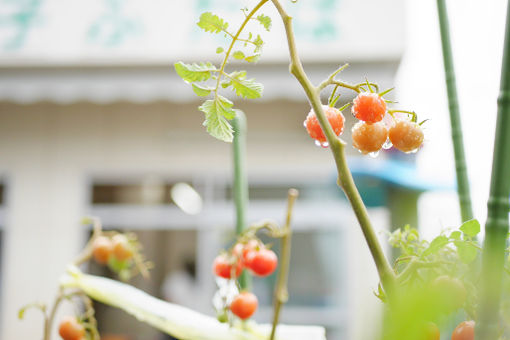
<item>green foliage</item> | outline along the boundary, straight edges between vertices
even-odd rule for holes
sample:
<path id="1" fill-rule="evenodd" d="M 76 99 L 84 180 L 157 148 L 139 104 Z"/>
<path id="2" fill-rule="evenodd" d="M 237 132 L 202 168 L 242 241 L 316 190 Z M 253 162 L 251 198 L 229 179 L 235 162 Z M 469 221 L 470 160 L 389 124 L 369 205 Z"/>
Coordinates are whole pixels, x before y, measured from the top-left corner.
<path id="1" fill-rule="evenodd" d="M 212 77 L 212 72 L 218 71 L 215 66 L 208 62 L 206 63 L 202 62 L 198 64 L 194 63 L 195 64 L 186 64 L 182 62 L 178 62 L 174 64 L 174 66 L 177 73 L 185 82 L 189 83 L 199 81 L 205 81 Z"/>
<path id="2" fill-rule="evenodd" d="M 260 15 L 256 17 L 258 18 L 256 18 L 263 27 L 268 31 L 270 31 L 272 24 L 271 18 L 263 14 Z"/>
<path id="3" fill-rule="evenodd" d="M 213 89 L 208 87 L 204 87 L 196 84 L 192 84 L 192 88 L 196 95 L 197 94 L 199 96 L 206 96 L 210 95 L 210 94 Z"/>
<path id="4" fill-rule="evenodd" d="M 241 60 L 245 58 L 245 54 L 241 51 L 235 51 L 233 54 L 234 59 L 236 59 Z"/>
<path id="5" fill-rule="evenodd" d="M 249 56 L 244 58 L 245 61 L 250 62 L 257 62 L 259 60 L 260 56 L 259 54 L 254 54 L 256 55 Z"/>
<path id="6" fill-rule="evenodd" d="M 236 94 L 237 95 L 244 98 L 248 98 L 253 99 L 261 97 L 263 92 L 263 84 L 257 83 L 252 79 L 246 79 L 246 71 L 241 71 L 239 72 L 234 72 L 229 75 L 229 77 L 231 80 L 231 85 Z"/>
<path id="7" fill-rule="evenodd" d="M 475 219 L 473 219 L 463 223 L 459 229 L 465 235 L 469 237 L 475 237 L 480 231 L 481 230 L 479 222 Z"/>
<path id="8" fill-rule="evenodd" d="M 219 95 L 213 100 L 208 100 L 199 107 L 199 110 L 205 113 L 205 120 L 203 124 L 207 129 L 208 132 L 214 137 L 226 142 L 232 142 L 233 138 L 233 129 L 227 119 L 233 119 L 236 113 L 233 108 L 233 103 L 227 99 Z"/>
<path id="9" fill-rule="evenodd" d="M 256 53 L 260 52 L 264 43 L 264 42 L 260 36 L 261 35 L 257 35 L 257 37 L 252 41 L 253 45 L 255 45 L 254 53 Z"/>
<path id="10" fill-rule="evenodd" d="M 260 57 L 260 52 L 264 43 L 260 35 L 255 35 L 251 32 L 247 33 L 247 38 L 241 38 L 242 29 L 251 20 L 255 20 L 263 26 L 265 30 L 269 31 L 272 24 L 271 18 L 263 14 L 253 17 L 256 11 L 250 11 L 246 8 L 242 8 L 245 19 L 237 33 L 233 34 L 227 31 L 229 24 L 225 20 L 210 12 L 202 13 L 197 25 L 206 32 L 217 34 L 224 31 L 225 37 L 233 39 L 226 50 L 222 47 L 216 47 L 216 54 L 224 54 L 224 58 L 219 69 L 210 62 L 204 62 L 189 64 L 178 62 L 174 65 L 176 72 L 185 82 L 190 83 L 195 94 L 201 97 L 213 95 L 213 99 L 206 100 L 199 108 L 205 115 L 204 125 L 212 136 L 226 142 L 231 142 L 233 138 L 233 129 L 229 121 L 235 117 L 236 112 L 231 101 L 219 94 L 219 90 L 231 87 L 237 96 L 250 99 L 262 97 L 263 85 L 252 79 L 246 79 L 246 71 L 234 71 L 228 74 L 224 71 L 230 56 L 234 59 L 253 63 L 258 61 Z M 234 46 L 241 42 L 245 48 L 249 44 L 254 46 L 253 54 L 247 54 L 246 51 L 238 50 L 233 51 Z M 216 84 L 196 84 L 213 80 Z M 229 79 L 222 80 L 223 76 Z"/>
<path id="11" fill-rule="evenodd" d="M 423 331 L 423 324 L 430 321 L 435 322 L 448 322 L 448 317 L 453 317 L 458 310 L 462 309 L 469 318 L 475 318 L 475 314 L 477 299 L 477 283 L 479 279 L 481 256 L 480 248 L 475 238 L 480 233 L 480 224 L 475 220 L 471 220 L 462 224 L 458 229 L 448 232 L 444 232 L 428 242 L 420 238 L 417 230 L 407 225 L 402 229 L 397 229 L 389 235 L 389 244 L 401 252 L 395 261 L 394 268 L 397 276 L 398 288 L 398 298 L 392 302 L 392 309 L 395 325 L 390 326 L 391 331 L 389 336 L 383 339 L 414 339 L 414 333 L 418 334 Z M 406 329 L 400 327 L 402 320 L 407 320 L 405 324 L 412 324 L 412 328 Z M 385 297 L 380 291 L 377 295 L 384 301 Z"/>
<path id="12" fill-rule="evenodd" d="M 228 23 L 221 18 L 214 14 L 210 12 L 205 12 L 201 14 L 199 21 L 197 25 L 206 32 L 214 33 L 218 33 L 224 31 L 226 31 L 228 27 Z"/>
<path id="13" fill-rule="evenodd" d="M 421 256 L 425 257 L 434 254 L 438 252 L 450 242 L 449 238 L 443 235 L 440 235 L 433 239 L 427 249 L 423 252 Z"/>

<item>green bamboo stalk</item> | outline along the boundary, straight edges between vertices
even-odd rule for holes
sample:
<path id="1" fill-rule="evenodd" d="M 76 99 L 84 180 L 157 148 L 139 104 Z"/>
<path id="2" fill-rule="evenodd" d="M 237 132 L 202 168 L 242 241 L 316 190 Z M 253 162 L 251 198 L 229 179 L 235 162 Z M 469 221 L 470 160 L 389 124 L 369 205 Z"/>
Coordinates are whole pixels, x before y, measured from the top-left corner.
<path id="1" fill-rule="evenodd" d="M 507 16 L 501 78 L 500 92 L 498 100 L 498 111 L 495 137 L 490 194 L 488 202 L 488 216 L 485 228 L 485 238 L 483 250 L 480 303 L 478 321 L 476 329 L 476 339 L 491 340 L 496 339 L 498 335 L 498 329 L 499 311 L 507 234 L 509 229 L 509 222 L 508 218 L 510 207 L 509 197 L 510 193 L 510 0 L 507 9 Z"/>
<path id="2" fill-rule="evenodd" d="M 465 157 L 461 120 L 459 110 L 455 73 L 454 68 L 449 29 L 448 15 L 445 0 L 437 0 L 437 6 L 441 38 L 444 65 L 451 126 L 451 133 L 454 151 L 457 183 L 457 187 L 461 216 L 463 222 L 472 219 L 473 215 L 470 194 L 470 190 Z"/>
<path id="3" fill-rule="evenodd" d="M 234 182 L 233 187 L 233 194 L 236 212 L 236 234 L 240 235 L 247 226 L 247 219 L 246 215 L 248 203 L 248 185 L 246 167 L 246 161 L 245 157 L 246 153 L 246 138 L 247 126 L 245 114 L 242 111 L 238 110 L 236 116 L 232 121 L 234 130 L 233 149 Z M 248 289 L 251 283 L 249 275 L 244 270 L 239 278 L 239 282 L 241 289 Z"/>

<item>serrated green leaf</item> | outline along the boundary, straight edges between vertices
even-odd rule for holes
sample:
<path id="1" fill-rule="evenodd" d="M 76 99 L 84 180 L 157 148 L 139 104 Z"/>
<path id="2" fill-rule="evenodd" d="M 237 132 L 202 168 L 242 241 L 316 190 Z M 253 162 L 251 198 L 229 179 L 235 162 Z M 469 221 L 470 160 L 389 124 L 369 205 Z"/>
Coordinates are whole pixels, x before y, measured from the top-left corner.
<path id="1" fill-rule="evenodd" d="M 221 84 L 222 88 L 226 88 L 230 86 L 232 83 L 229 79 L 228 81 L 225 81 L 221 82 Z"/>
<path id="2" fill-rule="evenodd" d="M 224 31 L 228 28 L 228 23 L 226 22 L 221 18 L 214 14 L 210 12 L 205 12 L 201 14 L 199 21 L 199 22 L 196 24 L 206 32 L 217 33 Z"/>
<path id="3" fill-rule="evenodd" d="M 468 264 L 472 262 L 476 259 L 477 255 L 477 249 L 475 245 L 468 241 L 455 241 L 454 243 L 457 249 L 457 252 L 461 261 Z"/>
<path id="4" fill-rule="evenodd" d="M 248 62 L 257 62 L 259 60 L 260 56 L 259 54 L 256 54 L 251 56 L 245 57 L 245 59 L 244 60 Z"/>
<path id="5" fill-rule="evenodd" d="M 257 35 L 257 37 L 253 40 L 253 44 L 255 45 L 254 53 L 256 53 L 260 52 L 264 43 L 264 42 L 260 36 L 261 35 Z"/>
<path id="6" fill-rule="evenodd" d="M 242 97 L 251 99 L 258 98 L 262 96 L 263 89 L 263 85 L 254 81 L 253 79 L 245 79 L 246 75 L 246 71 L 240 71 L 238 72 L 234 72 L 229 75 L 232 81 L 232 86 L 237 95 Z"/>
<path id="7" fill-rule="evenodd" d="M 203 124 L 211 135 L 216 138 L 226 142 L 232 142 L 233 138 L 233 128 L 227 120 L 235 117 L 235 111 L 232 109 L 233 103 L 224 97 L 218 95 L 214 100 L 206 100 L 199 108 L 205 115 L 205 120 Z"/>
<path id="8" fill-rule="evenodd" d="M 256 18 L 263 27 L 268 31 L 270 31 L 272 23 L 271 18 L 265 15 L 261 14 L 262 15 L 257 16 L 257 18 Z"/>
<path id="9" fill-rule="evenodd" d="M 233 56 L 233 58 L 240 60 L 245 58 L 245 54 L 241 51 L 235 51 L 232 56 Z"/>
<path id="10" fill-rule="evenodd" d="M 223 47 L 219 47 L 216 49 L 216 53 L 219 54 L 223 52 L 224 51 Z"/>
<path id="11" fill-rule="evenodd" d="M 459 240 L 461 239 L 461 232 L 459 231 L 453 231 L 450 235 L 450 239 Z"/>
<path id="12" fill-rule="evenodd" d="M 449 241 L 447 237 L 443 235 L 440 235 L 433 239 L 429 246 L 422 254 L 422 256 L 427 256 L 436 253 L 449 243 Z"/>
<path id="13" fill-rule="evenodd" d="M 194 82 L 207 80 L 211 78 L 212 72 L 217 71 L 216 67 L 209 62 L 206 63 L 202 62 L 198 64 L 194 63 L 195 64 L 186 64 L 182 62 L 178 62 L 174 64 L 174 66 L 177 73 L 183 80 L 189 83 Z"/>
<path id="14" fill-rule="evenodd" d="M 211 93 L 212 89 L 211 88 L 203 87 L 200 86 L 195 84 L 192 84 L 192 88 L 196 95 L 197 94 L 199 96 L 207 96 Z"/>
<path id="15" fill-rule="evenodd" d="M 475 237 L 480 231 L 480 226 L 479 222 L 475 219 L 473 219 L 463 223 L 459 229 L 467 236 L 471 237 Z"/>

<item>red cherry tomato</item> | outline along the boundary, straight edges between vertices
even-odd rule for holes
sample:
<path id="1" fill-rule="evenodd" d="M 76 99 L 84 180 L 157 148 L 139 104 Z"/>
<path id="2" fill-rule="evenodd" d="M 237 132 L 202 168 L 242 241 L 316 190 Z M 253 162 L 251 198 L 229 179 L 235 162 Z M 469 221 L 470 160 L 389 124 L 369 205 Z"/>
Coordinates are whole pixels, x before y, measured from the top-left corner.
<path id="1" fill-rule="evenodd" d="M 247 255 L 246 265 L 249 270 L 253 273 L 258 276 L 267 276 L 273 273 L 276 268 L 278 263 L 278 259 L 275 253 L 271 250 L 263 248 L 257 251 L 250 251 Z"/>
<path id="2" fill-rule="evenodd" d="M 233 254 L 241 261 L 243 265 L 246 265 L 247 257 L 250 252 L 256 250 L 258 250 L 260 247 L 259 241 L 255 240 L 256 239 L 252 239 L 245 243 L 237 243 L 234 247 L 232 251 Z"/>
<path id="3" fill-rule="evenodd" d="M 98 236 L 94 241 L 92 246 L 93 248 L 93 256 L 96 262 L 100 264 L 104 264 L 108 263 L 109 259 L 113 252 L 113 244 L 109 238 L 102 236 Z"/>
<path id="4" fill-rule="evenodd" d="M 308 115 L 304 123 L 305 127 L 311 138 L 316 140 L 321 143 L 325 143 L 327 141 L 326 137 L 323 132 L 319 122 L 313 110 L 311 110 Z M 323 104 L 323 108 L 327 118 L 333 130 L 337 136 L 343 132 L 344 124 L 345 119 L 342 113 L 337 109 Z"/>
<path id="5" fill-rule="evenodd" d="M 255 312 L 258 306 L 258 300 L 256 296 L 252 293 L 248 292 L 242 292 L 234 298 L 230 305 L 230 309 L 232 313 L 241 319 L 246 319 L 252 316 Z"/>
<path id="6" fill-rule="evenodd" d="M 366 92 L 362 92 L 354 99 L 352 108 L 352 112 L 355 117 L 365 122 L 370 124 L 378 122 L 382 120 L 385 114 L 386 110 L 386 103 L 382 97 L 375 93 Z"/>
<path id="7" fill-rule="evenodd" d="M 469 321 L 465 321 L 460 323 L 455 329 L 452 334 L 452 336 L 451 340 L 474 340 L 475 332 L 475 321 L 471 320 Z"/>
<path id="8" fill-rule="evenodd" d="M 233 269 L 235 265 L 235 273 L 236 277 L 239 277 L 241 273 L 243 268 L 240 261 L 235 264 L 233 264 L 231 260 L 225 255 L 220 255 L 215 258 L 213 265 L 213 271 L 215 275 L 227 279 L 231 279 Z"/>
<path id="9" fill-rule="evenodd" d="M 85 340 L 85 329 L 83 325 L 78 322 L 76 318 L 71 316 L 67 316 L 60 322 L 59 329 L 59 335 L 65 340 Z"/>

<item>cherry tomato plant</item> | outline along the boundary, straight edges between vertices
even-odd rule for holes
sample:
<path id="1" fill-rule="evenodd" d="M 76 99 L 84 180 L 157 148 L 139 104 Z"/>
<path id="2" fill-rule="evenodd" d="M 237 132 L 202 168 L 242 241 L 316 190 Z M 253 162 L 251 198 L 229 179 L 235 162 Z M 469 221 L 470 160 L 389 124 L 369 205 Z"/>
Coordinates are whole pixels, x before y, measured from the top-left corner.
<path id="1" fill-rule="evenodd" d="M 416 230 L 408 227 L 390 234 L 390 243 L 402 251 L 392 268 L 382 251 L 361 198 L 353 181 L 345 157 L 345 143 L 341 138 L 345 121 L 340 109 L 334 107 L 340 95 L 335 95 L 339 86 L 358 93 L 352 104 L 351 112 L 359 121 L 352 129 L 352 145 L 363 154 L 376 154 L 379 150 L 393 146 L 398 150 L 406 153 L 417 152 L 425 140 L 422 125 L 425 121 L 419 123 L 416 112 L 386 107 L 392 103 L 382 97 L 392 89 L 380 92 L 377 84 L 366 80 L 357 84 L 346 83 L 337 77 L 348 65 L 342 65 L 326 79 L 317 85 L 311 83 L 298 56 L 293 29 L 292 20 L 279 0 L 272 0 L 284 24 L 291 62 L 290 71 L 303 87 L 312 108 L 303 125 L 319 146 L 330 147 L 338 172 L 338 183 L 348 198 L 357 217 L 377 268 L 381 283 L 377 295 L 388 305 L 389 325 L 383 331 L 383 338 L 392 339 L 418 338 L 425 333 L 423 325 L 436 321 L 444 324 L 444 318 L 461 309 L 471 318 L 476 318 L 478 286 L 477 281 L 480 271 L 480 247 L 475 239 L 481 228 L 476 220 L 466 219 L 459 229 L 438 236 L 429 243 L 420 239 Z M 212 136 L 230 142 L 231 127 L 229 121 L 236 113 L 233 102 L 220 95 L 219 90 L 230 88 L 240 97 L 255 98 L 261 97 L 263 86 L 251 79 L 247 80 L 245 71 L 225 72 L 229 59 L 247 55 L 241 50 L 232 52 L 241 45 L 252 44 L 256 46 L 254 53 L 259 52 L 263 42 L 257 34 L 257 44 L 250 40 L 254 35 L 250 32 L 247 39 L 243 38 L 244 31 L 249 21 L 255 18 L 268 30 L 272 21 L 262 14 L 263 21 L 256 17 L 257 13 L 268 0 L 261 0 L 251 11 L 243 9 L 245 20 L 237 31 L 229 32 L 227 21 L 208 11 L 201 16 L 198 26 L 213 34 L 223 33 L 229 38 L 229 49 L 217 48 L 225 56 L 219 67 L 210 62 L 195 64 L 176 63 L 175 67 L 178 74 L 195 89 L 201 88 L 199 95 L 212 96 L 199 109 L 207 116 L 204 124 Z M 329 88 L 333 86 L 327 106 L 320 101 L 320 94 Z M 424 291 L 432 295 L 432 299 L 423 299 Z M 411 326 L 407 332 L 399 324 L 408 325 L 410 321 Z M 383 123 L 383 117 L 390 115 L 389 124 Z M 210 79 L 214 82 L 213 86 L 202 85 Z M 508 202 L 508 187 L 504 196 Z M 424 310 L 416 314 L 420 305 Z M 248 56 L 247 62 L 253 62 L 252 58 Z M 437 338 L 435 331 L 432 337 Z"/>
<path id="2" fill-rule="evenodd" d="M 353 84 L 343 81 L 339 75 L 349 64 L 341 65 L 319 84 L 313 84 L 307 76 L 298 54 L 291 18 L 280 0 L 259 0 L 252 9 L 242 8 L 243 22 L 233 31 L 227 20 L 211 12 L 204 12 L 196 24 L 207 33 L 224 35 L 227 43 L 215 50 L 223 59 L 217 64 L 207 61 L 188 64 L 180 61 L 174 64 L 176 73 L 190 85 L 197 96 L 208 97 L 198 109 L 205 114 L 204 125 L 211 136 L 226 142 L 234 142 L 237 221 L 237 235 L 232 247 L 221 252 L 210 262 L 219 287 L 212 301 L 220 323 L 187 309 L 159 301 L 125 285 L 80 273 L 76 266 L 93 259 L 99 264 L 107 266 L 124 281 L 139 273 L 147 278 L 150 265 L 143 257 L 135 235 L 103 231 L 98 220 L 92 220 L 94 232 L 88 244 L 69 269 L 69 275 L 62 280 L 61 289 L 51 310 L 41 304 L 28 305 L 20 311 L 20 319 L 27 308 L 36 307 L 45 315 L 44 340 L 49 340 L 55 312 L 62 301 L 78 298 L 85 307 L 83 313 L 60 320 L 59 332 L 63 340 L 99 339 L 90 296 L 125 310 L 160 329 L 181 338 L 192 339 L 261 339 L 260 334 L 251 330 L 247 320 L 255 314 L 258 304 L 257 298 L 247 287 L 246 272 L 258 278 L 278 272 L 273 302 L 273 317 L 269 339 L 274 340 L 282 306 L 288 299 L 287 282 L 289 269 L 291 233 L 290 223 L 297 190 L 289 190 L 286 221 L 282 228 L 273 222 L 266 221 L 248 226 L 244 218 L 246 207 L 246 171 L 240 159 L 244 115 L 225 94 L 228 89 L 241 98 L 257 99 L 263 95 L 263 85 L 250 78 L 244 70 L 226 70 L 231 60 L 253 63 L 259 60 L 264 43 L 262 30 L 271 31 L 272 19 L 261 12 L 264 5 L 272 3 L 284 25 L 290 57 L 290 71 L 303 88 L 311 108 L 304 121 L 306 131 L 316 144 L 329 149 L 337 169 L 338 185 L 346 195 L 356 216 L 379 275 L 380 283 L 375 295 L 385 304 L 385 317 L 381 340 L 412 339 L 438 340 L 442 329 L 457 318 L 464 319 L 451 333 L 452 340 L 472 340 L 480 328 L 492 340 L 497 329 L 499 339 L 507 339 L 510 310 L 510 294 L 505 294 L 500 302 L 499 286 L 510 287 L 510 276 L 501 279 L 502 268 L 510 273 L 510 257 L 503 261 L 503 251 L 508 238 L 508 198 L 510 186 L 508 161 L 501 161 L 509 154 L 510 142 L 505 139 L 505 126 L 510 130 L 510 105 L 502 106 L 497 133 L 503 145 L 497 145 L 489 213 L 485 246 L 481 248 L 477 238 L 481 230 L 479 222 L 471 217 L 470 208 L 464 203 L 463 222 L 459 228 L 447 229 L 429 242 L 420 238 L 418 231 L 409 225 L 388 234 L 389 244 L 400 252 L 392 263 L 384 254 L 347 163 L 345 148 L 351 141 L 343 141 L 342 136 L 346 122 L 342 112 L 351 105 L 351 113 L 358 121 L 352 126 L 352 146 L 364 154 L 376 155 L 381 149 L 394 148 L 405 153 L 417 153 L 424 143 L 423 121 L 419 122 L 416 112 L 393 107 L 394 103 L 383 97 L 393 89 L 380 91 L 378 83 L 365 79 Z M 281 241 L 280 259 L 258 236 L 259 231 Z M 341 95 L 336 92 L 341 88 L 355 93 L 355 99 L 339 108 L 335 107 Z M 510 77 L 506 74 L 502 84 L 503 102 L 509 103 Z M 200 319 L 209 329 L 198 323 L 190 328 L 189 321 L 182 318 L 183 313 L 191 319 Z M 501 316 L 501 322 L 487 320 L 487 315 Z M 146 300 L 159 308 L 156 312 L 147 307 Z M 321 102 L 321 94 L 328 94 L 328 103 Z M 491 290 L 490 280 L 496 280 L 496 289 Z M 505 56 L 510 53 L 510 43 L 506 43 Z"/>
<path id="3" fill-rule="evenodd" d="M 93 224 L 93 234 L 83 250 L 70 265 L 74 268 L 92 260 L 101 265 L 108 266 L 121 280 L 126 281 L 139 273 L 145 278 L 149 278 L 149 270 L 153 264 L 146 260 L 141 252 L 141 246 L 135 234 L 124 234 L 113 231 L 104 231 L 98 218 L 85 218 L 83 224 Z M 62 302 L 69 301 L 79 310 L 85 310 L 81 314 L 74 316 L 69 315 L 59 321 L 59 336 L 65 340 L 100 340 L 92 301 L 83 290 L 69 289 L 61 286 L 53 304 L 50 309 L 44 304 L 39 303 L 27 305 L 20 309 L 18 316 L 22 320 L 27 309 L 38 308 L 44 315 L 44 335 L 43 340 L 51 340 L 51 329 L 56 317 L 56 313 Z"/>

